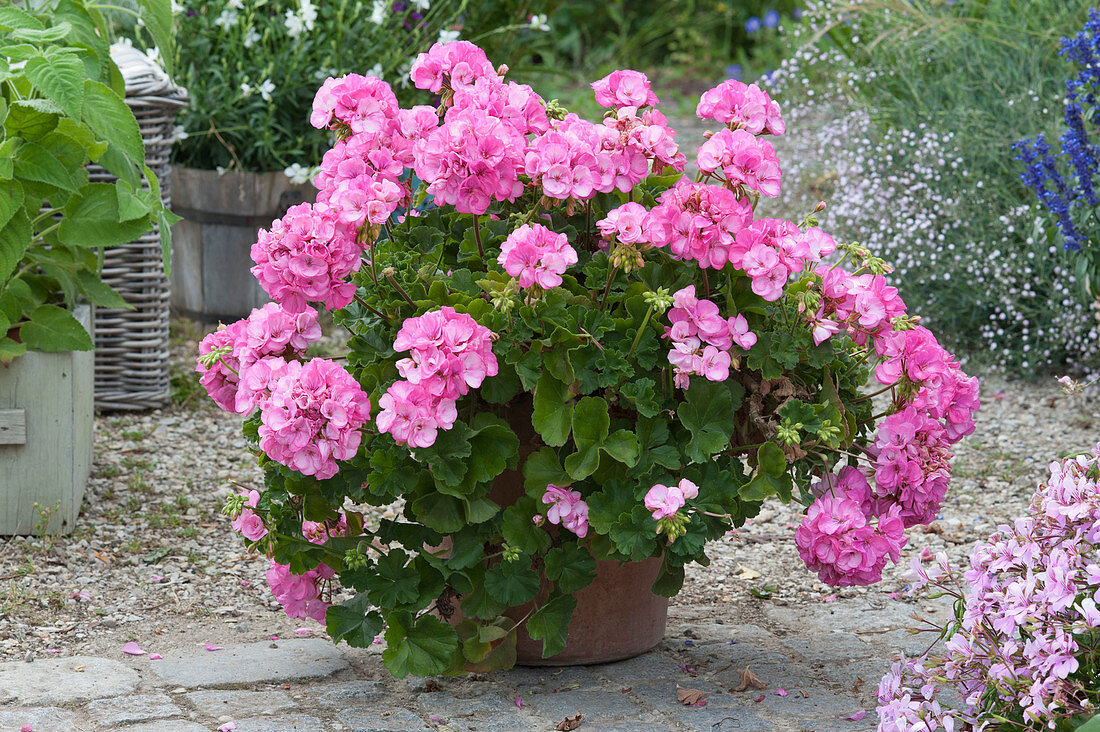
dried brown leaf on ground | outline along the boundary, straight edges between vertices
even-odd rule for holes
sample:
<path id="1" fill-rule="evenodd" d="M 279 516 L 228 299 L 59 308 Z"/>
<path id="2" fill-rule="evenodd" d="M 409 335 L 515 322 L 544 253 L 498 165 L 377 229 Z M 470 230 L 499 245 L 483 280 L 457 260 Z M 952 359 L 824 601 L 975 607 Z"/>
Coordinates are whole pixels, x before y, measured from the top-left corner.
<path id="1" fill-rule="evenodd" d="M 438 682 L 434 679 L 429 678 L 425 682 L 425 692 L 430 693 L 438 692 L 442 691 L 442 688 Z"/>
<path id="2" fill-rule="evenodd" d="M 733 688 L 732 691 L 737 692 L 744 691 L 749 688 L 762 689 L 766 687 L 766 683 L 760 679 L 747 667 L 738 671 L 740 678 L 740 682 L 738 686 Z"/>
<path id="3" fill-rule="evenodd" d="M 677 689 L 677 698 L 680 703 L 686 706 L 702 706 L 706 703 L 704 698 L 705 692 L 693 689 Z"/>
<path id="4" fill-rule="evenodd" d="M 582 714 L 579 712 L 574 716 L 565 718 L 554 728 L 558 732 L 569 732 L 578 729 L 581 725 L 584 718 Z"/>

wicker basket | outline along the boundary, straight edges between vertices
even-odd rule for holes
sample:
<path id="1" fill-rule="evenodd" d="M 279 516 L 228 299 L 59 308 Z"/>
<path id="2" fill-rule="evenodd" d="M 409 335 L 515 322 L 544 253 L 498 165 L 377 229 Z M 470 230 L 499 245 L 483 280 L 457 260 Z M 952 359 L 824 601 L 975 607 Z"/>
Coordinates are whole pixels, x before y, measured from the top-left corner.
<path id="1" fill-rule="evenodd" d="M 95 367 L 94 390 L 96 408 L 108 410 L 140 410 L 163 406 L 169 400 L 169 284 L 163 268 L 158 227 L 131 243 L 106 248 L 102 279 L 120 293 L 133 310 L 97 308 L 95 312 Z M 175 86 L 162 69 L 141 52 L 127 45 L 112 45 L 111 53 L 125 80 L 126 102 L 136 117 L 145 146 L 146 162 L 158 179 L 165 204 L 170 204 L 168 162 L 172 144 L 175 114 L 187 101 L 186 92 Z M 91 181 L 114 182 L 115 177 L 97 165 L 89 165 L 88 170 Z"/>

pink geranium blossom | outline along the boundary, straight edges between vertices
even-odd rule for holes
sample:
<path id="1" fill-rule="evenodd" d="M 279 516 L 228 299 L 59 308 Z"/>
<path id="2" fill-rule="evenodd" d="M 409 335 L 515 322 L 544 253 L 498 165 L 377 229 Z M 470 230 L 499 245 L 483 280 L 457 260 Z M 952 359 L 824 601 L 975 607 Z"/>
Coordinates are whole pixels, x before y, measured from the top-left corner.
<path id="1" fill-rule="evenodd" d="M 582 538 L 586 536 L 588 529 L 588 506 L 579 492 L 549 484 L 542 498 L 542 502 L 550 506 L 545 517 L 553 524 L 559 524 Z"/>
<path id="2" fill-rule="evenodd" d="M 502 244 L 498 262 L 508 274 L 518 279 L 519 286 L 525 288 L 536 286 L 547 289 L 559 286 L 562 282 L 561 276 L 569 266 L 578 263 L 577 254 L 565 234 L 557 234 L 539 224 L 521 226 L 513 231 Z"/>

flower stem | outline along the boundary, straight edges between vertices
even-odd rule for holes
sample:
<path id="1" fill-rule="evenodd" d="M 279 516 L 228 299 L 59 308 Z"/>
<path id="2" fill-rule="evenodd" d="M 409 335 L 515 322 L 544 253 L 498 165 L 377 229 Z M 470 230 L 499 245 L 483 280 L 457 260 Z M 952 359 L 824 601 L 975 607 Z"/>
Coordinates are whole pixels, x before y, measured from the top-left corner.
<path id="1" fill-rule="evenodd" d="M 485 256 L 480 232 L 479 217 L 477 214 L 473 214 L 475 240 L 478 248 L 479 254 L 483 261 Z"/>
<path id="2" fill-rule="evenodd" d="M 395 272 L 392 267 L 388 267 L 383 270 L 383 275 L 399 295 L 410 305 L 416 308 L 415 303 L 404 289 L 397 281 L 395 277 Z"/>
<path id="3" fill-rule="evenodd" d="M 618 266 L 613 266 L 609 272 L 608 279 L 605 285 L 600 304 L 600 310 L 604 309 L 609 292 L 618 269 Z"/>
<path id="4" fill-rule="evenodd" d="M 638 346 L 643 333 L 654 311 L 654 307 L 651 305 L 647 311 L 640 326 L 629 350 L 627 356 L 628 359 L 632 356 L 637 346 Z"/>

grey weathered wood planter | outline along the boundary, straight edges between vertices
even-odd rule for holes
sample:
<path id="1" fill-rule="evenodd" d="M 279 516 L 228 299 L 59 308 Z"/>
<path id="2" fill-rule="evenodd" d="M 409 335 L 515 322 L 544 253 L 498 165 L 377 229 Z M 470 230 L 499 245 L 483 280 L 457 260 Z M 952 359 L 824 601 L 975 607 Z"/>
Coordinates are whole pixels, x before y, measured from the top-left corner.
<path id="1" fill-rule="evenodd" d="M 42 510 L 49 510 L 49 533 L 69 533 L 74 528 L 91 468 L 93 435 L 93 351 L 55 353 L 28 352 L 6 367 L 0 366 L 0 535 L 33 534 L 43 519 Z M 76 317 L 90 330 L 92 310 L 85 306 L 76 309 Z"/>
<path id="2" fill-rule="evenodd" d="M 174 211 L 184 219 L 174 225 L 171 279 L 171 303 L 177 313 L 206 322 L 231 322 L 247 315 L 269 299 L 249 270 L 253 265 L 249 252 L 260 228 L 269 228 L 272 220 L 281 217 L 290 206 L 315 199 L 316 191 L 311 185 L 295 185 L 281 172 L 257 173 L 218 172 L 176 167 L 170 173 Z"/>

